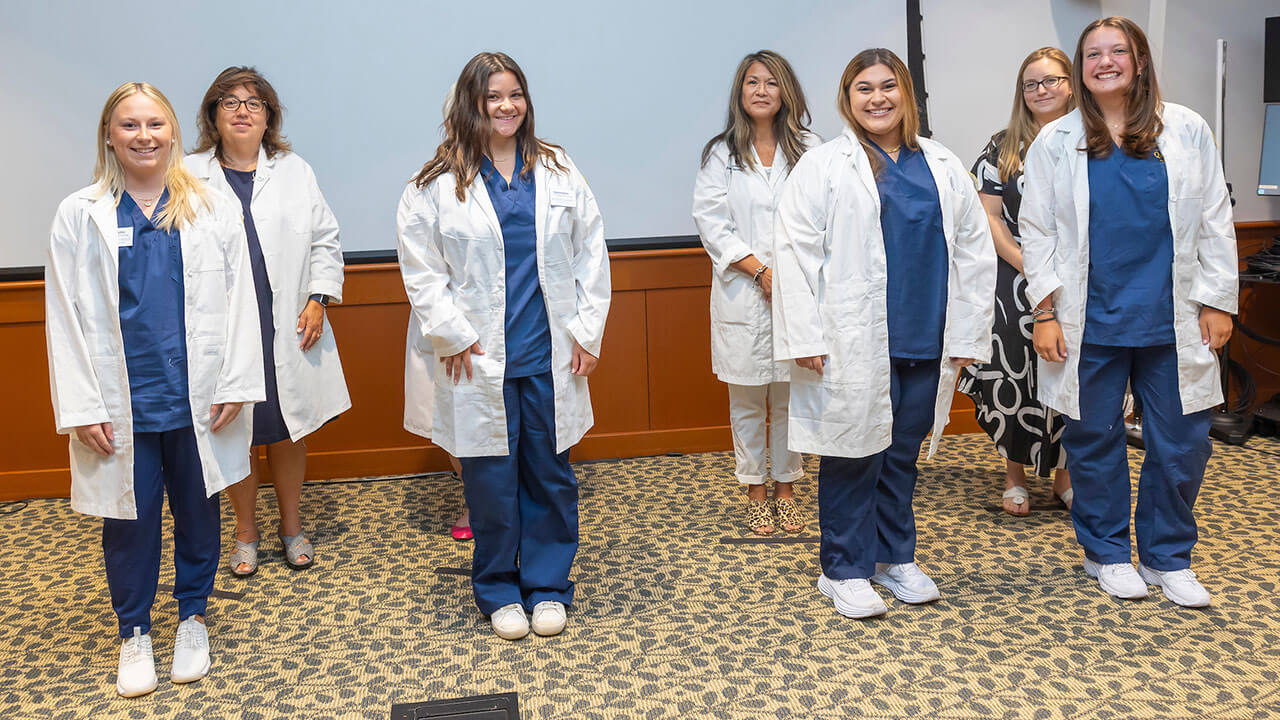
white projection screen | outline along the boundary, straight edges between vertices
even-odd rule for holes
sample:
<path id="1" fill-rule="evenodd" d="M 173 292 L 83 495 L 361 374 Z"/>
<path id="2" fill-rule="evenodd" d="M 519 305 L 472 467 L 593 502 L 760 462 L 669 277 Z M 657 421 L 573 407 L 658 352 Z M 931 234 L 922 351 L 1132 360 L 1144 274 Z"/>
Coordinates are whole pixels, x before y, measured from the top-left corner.
<path id="1" fill-rule="evenodd" d="M 188 150 L 194 140 L 197 105 L 215 74 L 229 65 L 255 65 L 275 86 L 286 109 L 284 129 L 296 152 L 311 163 L 341 227 L 346 252 L 394 250 L 394 210 L 402 188 L 438 145 L 442 99 L 466 61 L 481 50 L 502 50 L 516 59 L 528 76 L 539 136 L 565 146 L 597 194 L 611 246 L 626 246 L 625 239 L 694 235 L 689 201 L 701 147 L 723 125 L 732 73 L 743 54 L 762 48 L 778 50 L 793 63 L 807 95 L 815 132 L 828 139 L 842 127 L 835 109 L 836 86 L 845 63 L 863 47 L 885 46 L 906 57 L 905 3 L 880 0 L 708 1 L 675 0 L 451 3 L 402 0 L 314 0 L 145 3 L 129 0 L 107 3 L 54 0 L 5 2 L 0 9 L 0 146 L 6 172 L 0 175 L 0 269 L 43 266 L 50 223 L 58 201 L 91 180 L 98 115 L 108 94 L 124 81 L 143 80 L 158 86 L 176 106 Z"/>

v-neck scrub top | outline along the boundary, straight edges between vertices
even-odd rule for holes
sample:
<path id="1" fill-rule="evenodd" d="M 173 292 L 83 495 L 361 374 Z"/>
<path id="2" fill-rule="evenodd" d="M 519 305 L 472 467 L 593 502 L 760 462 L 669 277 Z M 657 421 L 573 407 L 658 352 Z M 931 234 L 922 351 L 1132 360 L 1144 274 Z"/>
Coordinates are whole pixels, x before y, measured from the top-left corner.
<path id="1" fill-rule="evenodd" d="M 493 165 L 490 159 L 482 156 L 481 174 L 501 228 L 505 262 L 506 283 L 505 330 L 506 347 L 505 378 L 514 378 L 534 376 L 551 371 L 551 338 L 545 303 L 540 285 L 536 251 L 536 187 L 532 172 L 522 177 L 523 161 L 518 147 L 511 182 L 507 182 Z"/>
<path id="2" fill-rule="evenodd" d="M 180 232 L 176 229 L 167 232 L 155 226 L 128 193 L 124 193 L 116 209 L 119 229 L 118 250 L 119 313 L 129 385 L 134 432 L 164 432 L 192 425 L 188 388 L 184 290 Z M 151 218 L 157 218 L 169 199 L 165 189 Z"/>
<path id="3" fill-rule="evenodd" d="M 881 204 L 881 226 L 886 256 L 887 284 L 887 315 L 889 355 L 894 358 L 913 359 L 933 359 L 941 357 L 947 298 L 948 258 L 937 185 L 923 153 L 903 145 L 896 163 L 876 145 L 884 165 L 876 177 Z"/>
<path id="4" fill-rule="evenodd" d="M 1168 178 L 1165 164 L 1158 151 L 1141 158 L 1133 158 L 1117 147 L 1106 157 L 1088 159 L 1089 203 L 1088 247 L 1089 251 L 1088 287 L 1083 343 L 1114 346 L 1145 347 L 1175 343 L 1173 324 L 1173 240 L 1168 207 Z"/>

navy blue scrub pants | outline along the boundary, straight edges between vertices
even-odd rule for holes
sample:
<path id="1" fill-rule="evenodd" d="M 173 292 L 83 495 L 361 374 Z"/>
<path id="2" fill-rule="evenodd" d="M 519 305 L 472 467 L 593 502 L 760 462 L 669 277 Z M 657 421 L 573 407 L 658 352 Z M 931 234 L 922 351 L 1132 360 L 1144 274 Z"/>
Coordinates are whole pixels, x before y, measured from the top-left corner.
<path id="1" fill-rule="evenodd" d="M 574 585 L 568 577 L 578 546 L 577 483 L 566 453 L 556 453 L 553 379 L 550 372 L 534 376 L 506 379 L 503 386 L 509 450 L 508 456 L 460 458 L 465 495 L 474 536 L 472 579 L 474 598 L 482 614 L 489 615 L 507 604 L 520 603 L 529 611 L 542 600 L 572 604 Z"/>
<path id="2" fill-rule="evenodd" d="M 876 562 L 896 564 L 913 562 L 916 534 L 912 500 L 918 476 L 917 461 L 921 445 L 932 425 L 940 372 L 940 360 L 909 360 L 893 358 L 890 364 L 890 395 L 893 418 L 891 445 L 884 451 L 864 458 L 821 457 L 818 478 L 819 521 L 821 530 L 820 561 L 824 575 L 831 579 L 867 578 L 874 574 Z"/>
<path id="3" fill-rule="evenodd" d="M 1175 346 L 1119 347 L 1084 344 L 1079 361 L 1080 421 L 1067 418 L 1062 441 L 1075 492 L 1071 512 L 1078 539 L 1089 559 L 1102 564 L 1131 563 L 1129 528 L 1131 490 L 1122 404 L 1127 383 L 1142 406 L 1145 455 L 1138 483 L 1138 498 L 1134 519 L 1140 563 L 1156 571 L 1187 569 L 1198 532 L 1192 511 L 1211 452 L 1209 410 L 1182 415 Z"/>
<path id="4" fill-rule="evenodd" d="M 150 610 L 156 595 L 161 553 L 161 516 L 166 489 L 174 525 L 174 596 L 178 601 L 180 620 L 206 613 L 208 596 L 212 590 L 220 552 L 220 509 L 218 496 L 207 497 L 194 431 L 189 427 L 169 431 L 134 433 L 134 487 L 137 509 L 137 520 L 105 519 L 103 525 L 103 547 L 106 573 L 113 607 L 118 617 L 120 638 L 132 637 L 134 626 L 148 634 L 151 626 Z"/>

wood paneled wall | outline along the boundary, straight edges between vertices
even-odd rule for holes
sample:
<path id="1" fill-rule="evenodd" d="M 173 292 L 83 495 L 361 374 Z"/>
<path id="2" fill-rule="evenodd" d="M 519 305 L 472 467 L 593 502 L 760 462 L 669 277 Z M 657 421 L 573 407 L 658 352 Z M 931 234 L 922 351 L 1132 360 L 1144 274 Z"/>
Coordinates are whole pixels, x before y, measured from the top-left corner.
<path id="1" fill-rule="evenodd" d="M 600 365 L 590 380 L 596 426 L 573 452 L 574 459 L 639 456 L 672 452 L 699 452 L 731 448 L 726 389 L 710 372 L 709 293 L 710 263 L 702 249 L 611 252 L 614 295 Z M 308 479 L 431 472 L 448 468 L 443 451 L 403 429 L 403 354 L 409 309 L 396 264 L 348 265 L 343 305 L 329 308 L 353 402 L 353 409 L 308 438 Z M 53 432 L 43 322 L 43 282 L 0 282 L 0 377 L 4 377 L 4 413 L 0 415 L 0 499 L 64 496 L 70 491 L 66 439 Z M 1232 352 L 1253 371 L 1262 401 L 1280 388 L 1280 349 L 1237 340 Z M 1280 337 L 1280 287 L 1245 291 L 1241 305 L 1246 323 L 1263 333 Z M 1238 225 L 1242 256 L 1262 246 L 1263 239 L 1280 232 L 1280 222 Z M 977 431 L 969 399 L 957 394 L 948 433 Z"/>

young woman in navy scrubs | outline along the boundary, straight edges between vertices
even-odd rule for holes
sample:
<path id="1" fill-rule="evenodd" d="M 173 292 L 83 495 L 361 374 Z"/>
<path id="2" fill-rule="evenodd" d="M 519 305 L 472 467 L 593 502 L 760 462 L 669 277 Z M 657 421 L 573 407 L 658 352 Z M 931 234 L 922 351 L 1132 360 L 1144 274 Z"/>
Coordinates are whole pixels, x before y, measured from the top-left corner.
<path id="1" fill-rule="evenodd" d="M 966 166 L 944 146 L 918 135 L 919 122 L 909 72 L 900 59 L 888 49 L 870 49 L 857 54 L 844 70 L 837 99 L 847 127 L 839 138 L 806 152 L 791 173 L 778 206 L 773 303 L 775 356 L 800 365 L 792 374 L 789 429 L 790 449 L 820 454 L 818 499 L 821 533 L 819 589 L 845 616 L 863 618 L 887 612 L 872 583 L 887 587 L 903 603 L 926 603 L 941 597 L 936 584 L 915 564 L 916 528 L 912 505 L 921 443 L 932 428 L 931 456 L 947 419 L 960 366 L 990 357 L 996 257 L 986 218 Z"/>
<path id="2" fill-rule="evenodd" d="M 1033 343 L 1040 358 L 1041 400 L 1067 416 L 1063 442 L 1076 493 L 1071 514 L 1085 555 L 1084 568 L 1111 596 L 1145 598 L 1148 584 L 1160 586 L 1171 601 L 1193 608 L 1209 604 L 1210 596 L 1189 568 L 1197 533 L 1193 507 L 1210 453 L 1209 409 L 1223 401 L 1214 351 L 1228 340 L 1237 303 L 1237 257 L 1231 209 L 1217 150 L 1208 124 L 1190 109 L 1161 100 L 1147 39 L 1135 22 L 1114 16 L 1090 23 L 1076 48 L 1073 84 L 1079 95 L 1079 108 L 1043 129 L 1027 155 L 1020 227 L 1029 300 L 1037 305 Z M 1135 571 L 1130 550 L 1130 484 L 1122 406 L 1126 385 L 1143 404 L 1145 453 L 1134 516 L 1139 564 Z"/>
<path id="3" fill-rule="evenodd" d="M 161 554 L 162 512 L 166 493 L 174 525 L 174 591 L 179 619 L 170 678 L 175 683 L 193 682 L 207 675 L 211 663 L 205 617 L 219 558 L 220 519 L 218 491 L 248 475 L 249 417 L 240 406 L 264 399 L 261 361 L 240 209 L 202 184 L 183 166 L 179 127 L 171 105 L 159 91 L 145 83 L 125 83 L 109 97 L 100 120 L 94 184 L 64 199 L 54 220 L 46 276 L 46 322 L 53 404 L 58 432 L 69 434 L 73 509 L 103 517 L 102 541 L 108 585 L 121 640 L 116 689 L 123 697 L 149 694 L 157 685 L 150 632 Z"/>
<path id="4" fill-rule="evenodd" d="M 611 292 L 602 220 L 591 191 L 564 151 L 534 135 L 534 113 L 525 76 L 509 55 L 487 52 L 474 56 L 461 71 L 438 151 L 404 191 L 397 215 L 400 262 L 406 290 L 421 331 L 420 344 L 429 344 L 437 358 L 431 440 L 461 461 L 464 490 L 474 536 L 472 583 L 476 602 L 501 638 L 517 640 L 532 631 L 545 636 L 562 631 L 575 586 L 568 578 L 578 543 L 577 486 L 567 453 L 593 423 L 587 384 L 599 354 Z"/>

